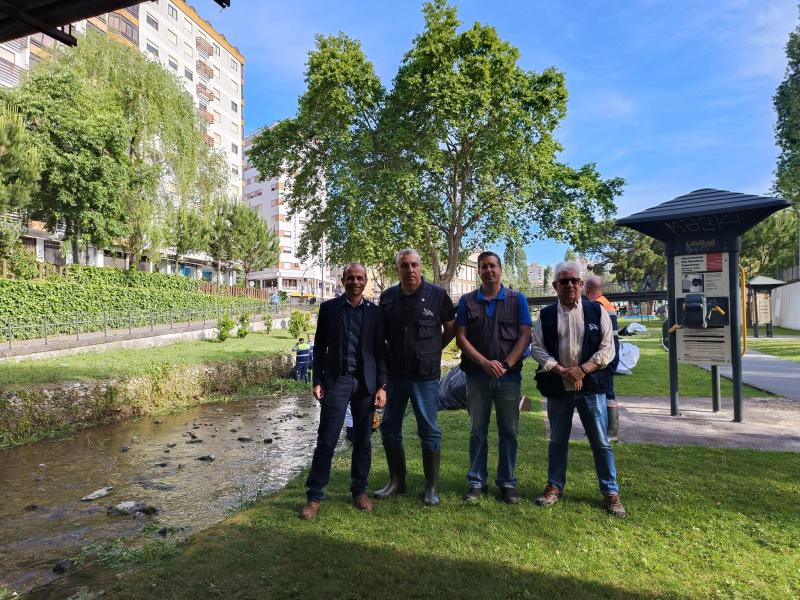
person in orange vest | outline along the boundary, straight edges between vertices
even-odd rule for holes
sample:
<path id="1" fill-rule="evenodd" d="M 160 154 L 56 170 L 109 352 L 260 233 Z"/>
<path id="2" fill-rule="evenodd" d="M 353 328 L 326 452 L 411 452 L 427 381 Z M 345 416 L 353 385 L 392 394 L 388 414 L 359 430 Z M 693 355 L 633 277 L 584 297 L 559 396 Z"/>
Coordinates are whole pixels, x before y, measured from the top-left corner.
<path id="1" fill-rule="evenodd" d="M 607 390 L 608 434 L 609 440 L 618 441 L 619 420 L 618 405 L 615 395 L 613 381 L 613 376 L 619 362 L 619 353 L 620 345 L 619 338 L 618 317 L 615 307 L 603 294 L 603 280 L 595 274 L 588 277 L 585 283 L 585 291 L 588 299 L 599 303 L 606 309 L 611 320 L 614 340 L 615 356 L 607 368 L 608 386 Z"/>

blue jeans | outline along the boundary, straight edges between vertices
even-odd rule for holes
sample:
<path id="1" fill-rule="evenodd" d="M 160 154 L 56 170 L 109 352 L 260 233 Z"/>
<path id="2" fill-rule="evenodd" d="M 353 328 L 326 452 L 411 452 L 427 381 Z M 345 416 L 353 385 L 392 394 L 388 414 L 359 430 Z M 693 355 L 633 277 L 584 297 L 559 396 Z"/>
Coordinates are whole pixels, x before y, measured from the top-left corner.
<path id="1" fill-rule="evenodd" d="M 579 392 L 567 393 L 564 397 L 548 398 L 547 405 L 548 417 L 550 425 L 550 441 L 548 449 L 548 482 L 561 490 L 565 487 L 569 442 L 574 411 L 577 410 L 592 450 L 600 489 L 603 494 L 615 494 L 619 493 L 614 455 L 607 436 L 607 402 L 605 394 L 586 394 Z"/>
<path id="2" fill-rule="evenodd" d="M 499 439 L 499 455 L 495 482 L 498 487 L 517 487 L 517 480 L 514 475 L 517 452 L 517 439 L 519 420 L 519 407 L 521 383 L 520 379 L 499 379 L 467 375 L 466 379 L 467 407 L 470 418 L 470 430 L 469 453 L 470 467 L 466 478 L 470 488 L 487 487 L 488 433 L 492 404 L 495 408 Z"/>
<path id="3" fill-rule="evenodd" d="M 403 379 L 401 380 L 390 380 L 387 386 L 387 400 L 380 428 L 384 446 L 401 446 L 403 442 L 402 427 L 409 399 L 411 401 L 417 424 L 417 429 L 422 448 L 428 450 L 440 450 L 442 434 L 438 424 L 438 395 L 439 383 L 437 379 L 418 381 Z"/>

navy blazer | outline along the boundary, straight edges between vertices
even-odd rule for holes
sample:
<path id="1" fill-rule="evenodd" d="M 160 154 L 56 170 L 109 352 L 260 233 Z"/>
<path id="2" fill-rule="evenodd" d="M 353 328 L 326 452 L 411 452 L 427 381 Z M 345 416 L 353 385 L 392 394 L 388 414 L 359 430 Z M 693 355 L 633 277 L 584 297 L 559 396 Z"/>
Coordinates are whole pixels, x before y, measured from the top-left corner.
<path id="1" fill-rule="evenodd" d="M 313 357 L 313 385 L 322 385 L 326 390 L 331 388 L 341 373 L 342 359 L 342 319 L 343 303 L 347 301 L 344 295 L 324 302 L 320 305 L 314 342 Z M 382 317 L 379 309 L 373 302 L 363 299 L 364 309 L 361 342 L 361 352 L 365 383 L 369 393 L 374 394 L 379 387 L 387 383 L 387 377 Z"/>

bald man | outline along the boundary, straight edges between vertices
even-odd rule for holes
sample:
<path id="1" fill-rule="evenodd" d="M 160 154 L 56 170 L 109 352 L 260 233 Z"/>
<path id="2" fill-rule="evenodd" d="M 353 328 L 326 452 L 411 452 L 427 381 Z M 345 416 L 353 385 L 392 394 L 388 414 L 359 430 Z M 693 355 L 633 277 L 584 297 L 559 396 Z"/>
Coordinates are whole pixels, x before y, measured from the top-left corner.
<path id="1" fill-rule="evenodd" d="M 607 373 L 608 380 L 606 393 L 608 420 L 608 438 L 613 441 L 618 441 L 619 420 L 618 405 L 615 395 L 613 380 L 613 376 L 619 362 L 619 354 L 620 344 L 619 340 L 618 317 L 615 307 L 603 294 L 603 280 L 598 276 L 592 275 L 585 281 L 585 290 L 587 299 L 600 303 L 607 311 L 611 320 L 613 330 L 615 357 L 608 366 Z"/>

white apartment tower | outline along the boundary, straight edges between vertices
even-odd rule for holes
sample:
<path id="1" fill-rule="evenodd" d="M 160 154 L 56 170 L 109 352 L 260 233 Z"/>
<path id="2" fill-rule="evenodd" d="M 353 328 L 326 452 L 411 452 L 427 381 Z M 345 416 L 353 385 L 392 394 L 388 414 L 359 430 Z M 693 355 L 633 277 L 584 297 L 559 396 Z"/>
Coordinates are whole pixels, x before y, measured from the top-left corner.
<path id="1" fill-rule="evenodd" d="M 200 115 L 207 123 L 206 143 L 222 153 L 227 159 L 230 177 L 230 194 L 239 199 L 242 195 L 242 140 L 244 125 L 243 112 L 244 58 L 240 51 L 198 14 L 194 8 L 183 0 L 158 0 L 140 4 L 138 46 L 143 53 L 158 61 L 168 70 L 179 77 L 187 91 L 192 97 Z"/>
<path id="2" fill-rule="evenodd" d="M 241 199 L 242 181 L 243 84 L 244 58 L 240 51 L 198 14 L 192 6 L 183 0 L 154 0 L 89 18 L 74 24 L 74 32 L 83 33 L 90 29 L 110 35 L 122 43 L 135 47 L 176 75 L 192 98 L 201 117 L 208 123 L 206 142 L 226 156 L 230 175 L 230 195 Z M 44 34 L 39 33 L 27 37 L 0 44 L 0 86 L 11 87 L 20 85 L 22 73 L 47 55 L 48 50 L 59 43 Z"/>
<path id="3" fill-rule="evenodd" d="M 244 140 L 245 155 L 244 160 L 244 203 L 258 211 L 259 216 L 268 224 L 278 237 L 280 246 L 279 260 L 276 267 L 247 274 L 247 280 L 253 282 L 257 287 L 274 291 L 282 291 L 291 297 L 321 300 L 333 297 L 336 291 L 338 279 L 326 262 L 324 243 L 322 254 L 303 260 L 298 258 L 298 242 L 307 221 L 307 215 L 300 213 L 290 216 L 285 201 L 286 189 L 291 186 L 291 178 L 283 173 L 279 178 L 261 181 L 259 171 L 247 161 L 247 153 L 259 131 L 249 134 Z"/>

